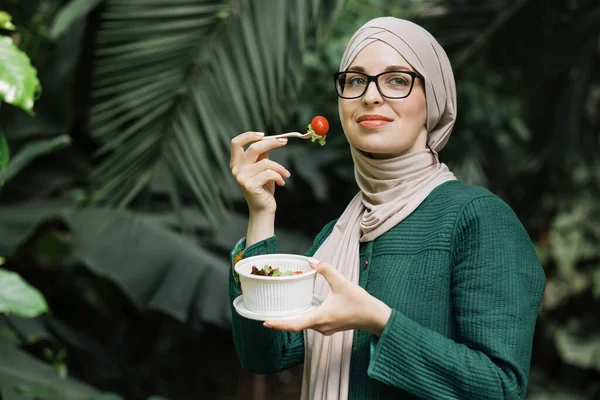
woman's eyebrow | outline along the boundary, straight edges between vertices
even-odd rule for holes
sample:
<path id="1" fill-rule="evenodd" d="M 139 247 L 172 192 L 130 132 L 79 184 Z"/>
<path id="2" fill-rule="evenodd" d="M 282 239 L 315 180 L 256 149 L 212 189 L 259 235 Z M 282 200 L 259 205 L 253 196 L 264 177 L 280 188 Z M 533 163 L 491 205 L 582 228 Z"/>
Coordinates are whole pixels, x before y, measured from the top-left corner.
<path id="1" fill-rule="evenodd" d="M 412 71 L 412 68 L 408 67 L 409 66 L 397 65 L 391 65 L 393 66 L 389 66 L 384 69 L 384 72 L 393 71 Z M 348 71 L 351 71 L 365 73 L 366 69 L 360 66 L 352 66 L 348 68 Z"/>
<path id="2" fill-rule="evenodd" d="M 359 66 L 352 66 L 348 68 L 348 71 L 360 72 L 365 73 L 365 69 L 363 67 Z"/>
<path id="3" fill-rule="evenodd" d="M 394 66 L 390 66 L 386 67 L 384 71 L 401 71 L 406 70 L 404 71 L 409 71 L 413 70 L 409 67 L 400 65 L 392 65 Z"/>

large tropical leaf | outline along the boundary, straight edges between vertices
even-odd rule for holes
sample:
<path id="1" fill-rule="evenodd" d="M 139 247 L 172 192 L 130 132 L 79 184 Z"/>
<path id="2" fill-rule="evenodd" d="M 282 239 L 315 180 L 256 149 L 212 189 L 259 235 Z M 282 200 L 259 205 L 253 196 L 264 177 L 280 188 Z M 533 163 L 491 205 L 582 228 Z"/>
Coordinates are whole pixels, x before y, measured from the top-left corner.
<path id="1" fill-rule="evenodd" d="M 65 217 L 84 262 L 94 272 L 114 281 L 139 304 L 163 311 L 183 321 L 188 321 L 197 326 L 207 322 L 223 327 L 228 327 L 230 318 L 229 301 L 227 293 L 228 275 L 229 269 L 227 261 L 197 246 L 183 237 L 134 215 L 96 208 L 86 208 L 71 214 L 66 214 Z"/>
<path id="2" fill-rule="evenodd" d="M 31 343 L 40 340 L 49 340 L 52 336 L 43 325 L 42 318 L 51 318 L 46 314 L 34 318 L 28 317 L 21 317 L 13 315 L 6 315 L 0 318 L 0 341 L 7 341 L 17 345 L 27 343 Z"/>
<path id="3" fill-rule="evenodd" d="M 13 314 L 24 317 L 34 317 L 42 313 L 47 311 L 47 305 L 42 295 L 33 287 L 28 284 L 16 273 L 0 268 L 0 314 Z"/>
<path id="4" fill-rule="evenodd" d="M 101 399 L 101 392 L 72 378 L 64 380 L 59 377 L 53 367 L 44 363 L 21 351 L 5 340 L 0 338 L 0 377 L 0 397 L 4 400 L 28 400 L 35 399 L 58 400 L 88 400 Z M 114 400 L 120 399 L 120 397 L 113 397 Z"/>
<path id="5" fill-rule="evenodd" d="M 228 148 L 231 137 L 248 130 L 277 130 L 285 120 L 298 91 L 304 46 L 311 27 L 319 26 L 343 0 L 244 0 L 240 1 L 166 0 L 109 0 L 99 29 L 91 122 L 95 136 L 102 139 L 104 146 L 99 153 L 107 156 L 93 175 L 96 185 L 95 199 L 113 205 L 125 206 L 152 181 L 158 164 L 165 163 L 184 184 L 191 189 L 203 208 L 211 217 L 223 210 L 223 201 L 234 186 L 228 170 Z"/>
<path id="6" fill-rule="evenodd" d="M 71 0 L 60 9 L 53 22 L 50 32 L 50 36 L 55 40 L 68 31 L 75 22 L 84 17 L 97 6 L 105 0 Z"/>
<path id="7" fill-rule="evenodd" d="M 153 371 L 175 359 L 179 366 L 188 365 L 183 376 L 189 376 L 190 386 L 200 398 L 218 398 L 211 395 L 229 385 L 230 376 L 236 374 L 227 332 L 230 324 L 230 309 L 227 289 L 229 269 L 228 259 L 162 227 L 144 217 L 126 212 L 96 208 L 75 209 L 66 201 L 45 201 L 0 208 L 0 253 L 7 256 L 6 268 L 20 272 L 46 295 L 54 313 L 53 317 L 43 319 L 45 327 L 58 342 L 67 345 L 71 373 L 99 387 L 125 387 L 124 392 L 142 387 L 144 391 L 167 390 L 162 385 L 174 378 L 166 372 L 161 373 L 160 379 L 154 386 L 148 386 L 145 375 L 128 374 L 140 368 Z M 69 251 L 57 250 L 57 237 L 70 245 Z M 202 357 L 188 355 L 192 341 L 197 351 Z M 229 248 L 237 238 L 229 237 L 230 242 L 222 245 Z M 82 362 L 92 364 L 78 370 Z M 190 340 L 177 336 L 185 332 Z M 169 349 L 178 354 L 170 357 Z M 180 337 L 175 342 L 169 335 Z M 19 329 L 29 336 L 18 323 Z"/>
<path id="8" fill-rule="evenodd" d="M 126 212 L 92 207 L 79 209 L 73 208 L 70 201 L 55 201 L 33 202 L 0 208 L 0 255 L 9 256 L 32 235 L 42 221 L 58 220 L 67 225 L 77 252 L 79 263 L 95 274 L 114 282 L 132 301 L 142 309 L 147 307 L 164 312 L 195 327 L 210 323 L 227 329 L 231 320 L 227 288 L 229 267 L 227 260 L 201 248 L 189 240 L 159 225 L 140 216 Z M 41 242 L 34 246 L 39 249 L 45 245 Z M 49 251 L 54 251 L 56 246 L 52 245 Z"/>
<path id="9" fill-rule="evenodd" d="M 32 66 L 28 56 L 17 48 L 10 37 L 0 37 L 0 103 L 5 102 L 18 107 L 29 113 L 33 113 L 33 107 L 38 95 L 41 91 L 41 87 L 37 75 L 37 70 Z"/>
<path id="10" fill-rule="evenodd" d="M 88 87 L 88 78 L 76 72 L 81 60 L 84 64 L 93 51 L 87 50 L 93 42 L 85 37 L 86 27 L 86 20 L 82 18 L 76 19 L 60 37 L 52 41 L 47 35 L 37 31 L 51 24 L 60 3 L 65 3 L 65 9 L 72 3 L 58 0 L 40 2 L 36 0 L 20 0 L 12 3 L 10 8 L 22 23 L 20 31 L 21 41 L 19 45 L 21 50 L 27 49 L 33 65 L 39 66 L 38 75 L 44 93 L 35 103 L 35 117 L 9 107 L 1 107 L 0 125 L 12 144 L 20 144 L 25 141 L 42 137 L 50 138 L 69 133 L 72 129 L 74 120 L 80 120 L 79 112 L 87 114 L 87 107 L 82 107 L 82 97 L 89 95 L 79 88 Z M 78 84 L 76 89 L 73 85 L 77 78 Z M 60 14 L 54 23 L 59 24 Z M 62 29 L 67 29 L 65 25 Z"/>
<path id="11" fill-rule="evenodd" d="M 0 158 L 0 182 L 11 179 L 36 158 L 49 153 L 62 149 L 71 143 L 70 137 L 66 135 L 64 135 L 51 139 L 47 139 L 35 140 L 27 143 L 13 158 L 5 172 Z M 0 151 L 2 151 L 2 136 L 0 136 Z"/>

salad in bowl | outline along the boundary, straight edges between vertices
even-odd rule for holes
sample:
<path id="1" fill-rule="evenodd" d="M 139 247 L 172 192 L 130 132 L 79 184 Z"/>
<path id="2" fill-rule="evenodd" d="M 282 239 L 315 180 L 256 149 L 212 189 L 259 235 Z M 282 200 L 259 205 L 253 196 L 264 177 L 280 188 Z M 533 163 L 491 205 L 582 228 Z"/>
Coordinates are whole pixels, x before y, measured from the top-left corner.
<path id="1" fill-rule="evenodd" d="M 252 312 L 266 315 L 279 316 L 298 314 L 310 309 L 313 304 L 313 296 L 316 271 L 311 268 L 308 262 L 308 257 L 291 254 L 271 254 L 249 257 L 239 261 L 234 268 L 239 276 L 243 297 L 244 307 Z"/>

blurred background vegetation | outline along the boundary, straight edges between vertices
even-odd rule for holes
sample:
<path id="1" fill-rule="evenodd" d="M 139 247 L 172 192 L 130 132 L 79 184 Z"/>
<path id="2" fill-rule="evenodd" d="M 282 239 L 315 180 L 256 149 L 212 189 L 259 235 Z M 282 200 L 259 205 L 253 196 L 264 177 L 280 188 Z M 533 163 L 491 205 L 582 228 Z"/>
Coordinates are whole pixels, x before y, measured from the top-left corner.
<path id="1" fill-rule="evenodd" d="M 241 370 L 231 342 L 227 284 L 230 248 L 246 231 L 247 208 L 227 169 L 229 139 L 247 129 L 273 133 L 302 130 L 314 115 L 326 115 L 332 126 L 326 147 L 295 141 L 270 156 L 290 168 L 292 179 L 278 190 L 277 232 L 281 251 L 303 253 L 323 224 L 338 216 L 356 191 L 350 155 L 339 122 L 336 97 L 331 80 L 350 35 L 371 17 L 390 15 L 412 19 L 429 29 L 450 54 L 457 81 L 459 118 L 451 140 L 440 156 L 463 181 L 488 187 L 511 205 L 530 233 L 549 280 L 537 326 L 528 399 L 600 399 L 600 41 L 600 2 L 594 0 L 177 0 L 0 0 L 0 9 L 13 17 L 0 16 L 0 43 L 0 159 L 2 187 L 0 195 L 0 394 L 2 400 L 45 399 L 135 399 L 297 399 L 302 368 L 260 377 Z M 26 77 L 36 101 L 32 114 L 7 96 L 6 81 L 29 68 L 27 54 L 41 84 L 40 95 L 33 75 Z"/>

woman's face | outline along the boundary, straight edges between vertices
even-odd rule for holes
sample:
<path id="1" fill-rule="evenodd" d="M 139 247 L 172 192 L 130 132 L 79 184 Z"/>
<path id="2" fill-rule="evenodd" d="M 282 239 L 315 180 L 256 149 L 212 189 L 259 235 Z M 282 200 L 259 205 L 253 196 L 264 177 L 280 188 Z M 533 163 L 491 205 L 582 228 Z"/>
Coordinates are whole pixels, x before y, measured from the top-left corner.
<path id="1" fill-rule="evenodd" d="M 426 148 L 427 140 L 426 121 L 427 115 L 425 94 L 422 79 L 415 79 L 413 88 L 409 96 L 401 99 L 391 99 L 383 97 L 379 92 L 374 82 L 370 83 L 364 96 L 354 99 L 339 99 L 339 109 L 342 125 L 347 138 L 351 145 L 364 152 L 368 153 L 374 158 L 387 158 L 402 155 Z M 347 70 L 361 72 L 371 75 L 376 75 L 390 69 L 415 71 L 407 61 L 392 47 L 381 41 L 375 41 L 361 50 Z"/>

